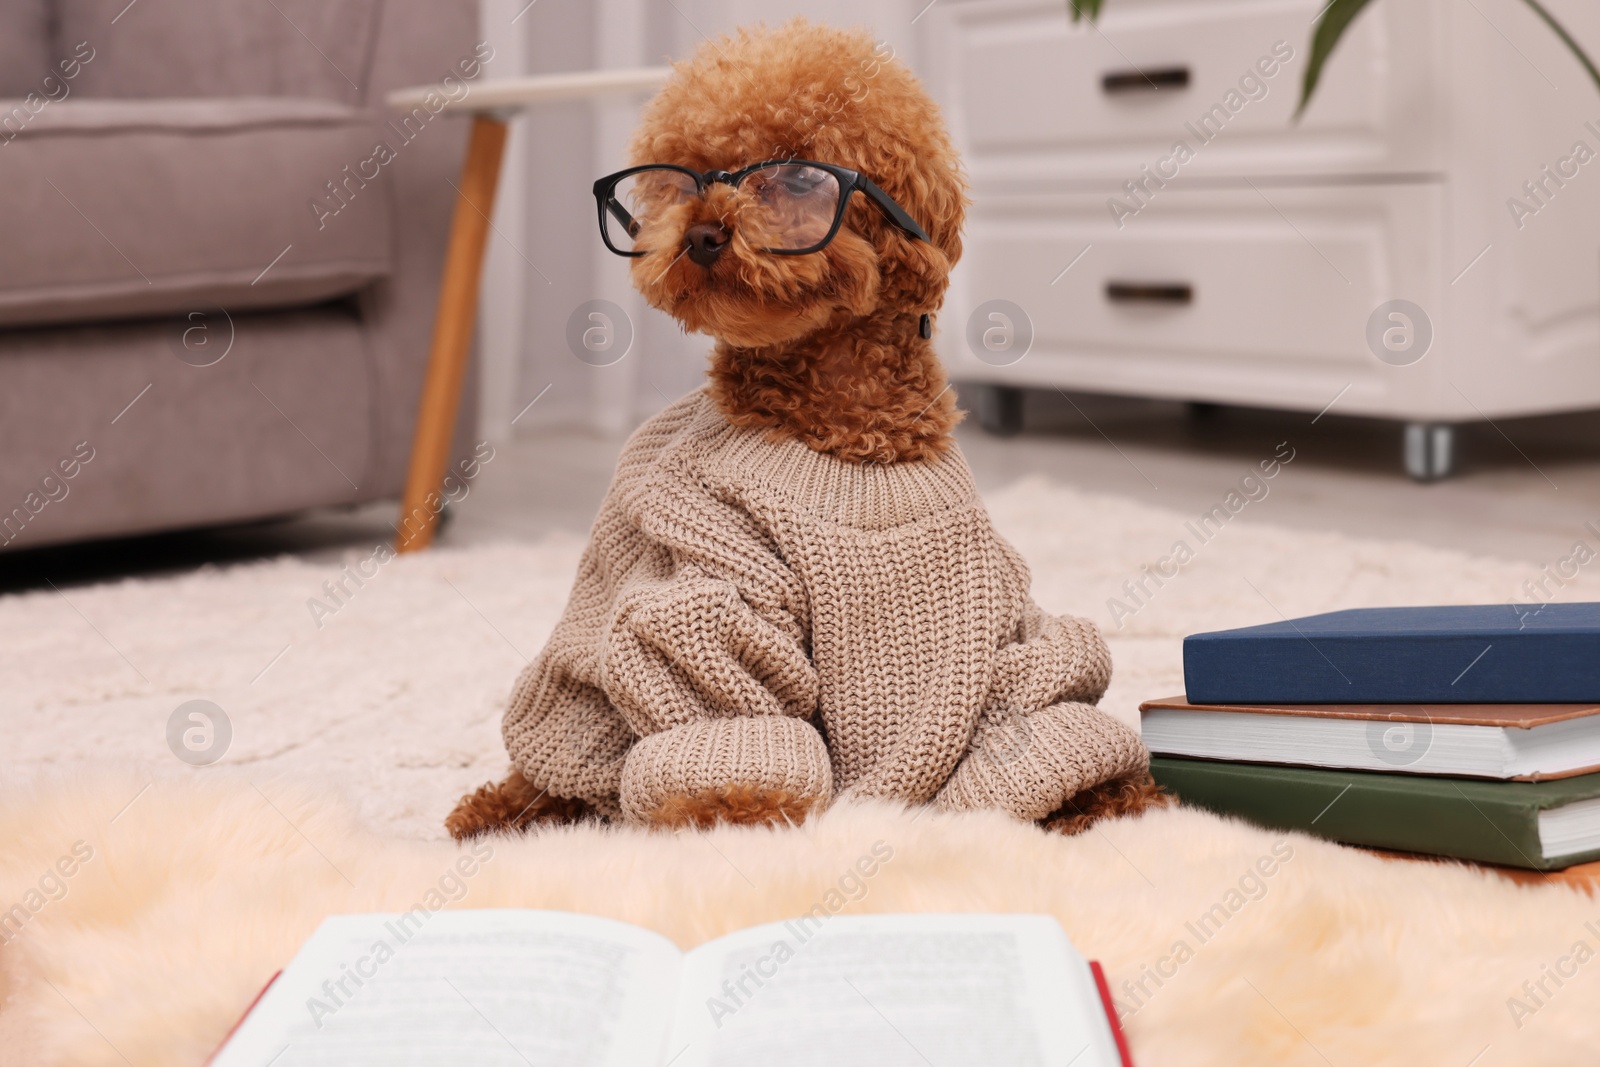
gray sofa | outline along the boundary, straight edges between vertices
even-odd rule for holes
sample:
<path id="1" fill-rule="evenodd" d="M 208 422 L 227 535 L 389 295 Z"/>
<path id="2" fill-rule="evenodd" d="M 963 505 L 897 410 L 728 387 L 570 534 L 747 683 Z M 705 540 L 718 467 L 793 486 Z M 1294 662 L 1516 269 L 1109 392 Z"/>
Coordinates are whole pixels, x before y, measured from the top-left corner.
<path id="1" fill-rule="evenodd" d="M 403 482 L 466 128 L 456 117 L 384 111 L 382 94 L 403 85 L 438 83 L 455 92 L 482 69 L 475 2 L 461 0 L 0 0 L 0 552 L 65 541 L 257 519 L 319 506 L 397 497 Z M 471 418 L 461 419 L 458 446 L 471 439 Z"/>

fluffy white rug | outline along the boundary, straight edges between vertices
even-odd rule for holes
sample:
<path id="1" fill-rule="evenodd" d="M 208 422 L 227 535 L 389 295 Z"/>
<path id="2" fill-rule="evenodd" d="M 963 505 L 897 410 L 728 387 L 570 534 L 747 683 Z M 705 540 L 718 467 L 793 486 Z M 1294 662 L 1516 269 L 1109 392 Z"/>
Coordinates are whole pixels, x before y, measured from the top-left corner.
<path id="1" fill-rule="evenodd" d="M 1574 942 L 1595 943 L 1596 902 L 1573 889 L 1517 887 L 1485 872 L 1383 860 L 1302 837 L 1284 837 L 1181 809 L 1111 824 L 1077 838 L 1059 838 L 995 814 L 949 817 L 876 807 L 840 807 L 796 831 L 721 830 L 702 836 L 566 830 L 493 843 L 494 857 L 455 894 L 460 907 L 530 906 L 579 910 L 647 925 L 688 946 L 741 927 L 807 913 L 877 841 L 894 851 L 849 911 L 1041 911 L 1056 915 L 1085 954 L 1102 959 L 1123 1005 L 1130 1042 L 1140 1067 L 1261 1065 L 1265 1067 L 1592 1065 L 1600 1039 L 1600 965 L 1571 964 Z M 388 839 L 363 830 L 320 793 L 273 780 L 157 784 L 123 810 L 142 785 L 133 777 L 115 776 L 92 787 L 12 799 L 0 809 L 0 899 L 22 899 L 77 841 L 89 856 L 0 952 L 0 1062 L 41 1067 L 197 1066 L 267 979 L 328 912 L 405 911 L 438 889 L 455 856 L 449 843 Z M 1506 1001 L 1558 966 L 1571 975 L 1517 1028 Z"/>
<path id="2" fill-rule="evenodd" d="M 582 541 L 569 537 L 408 557 L 366 567 L 365 584 L 330 598 L 339 568 L 285 560 L 160 580 L 0 598 L 0 713 L 8 732 L 2 772 L 14 791 L 0 803 L 0 910 L 25 899 L 79 840 L 95 853 L 0 951 L 0 1064 L 194 1064 L 324 913 L 409 907 L 448 865 L 439 821 L 460 792 L 503 771 L 498 710 L 516 671 L 538 648 L 561 609 Z M 1191 812 L 1166 813 L 1064 841 L 992 818 L 921 818 L 882 809 L 838 810 L 804 830 L 675 838 L 583 831 L 504 843 L 461 904 L 576 908 L 647 923 L 688 944 L 737 927 L 805 910 L 874 839 L 892 843 L 897 855 L 857 908 L 1042 910 L 1057 914 L 1085 951 L 1103 958 L 1123 997 L 1135 1052 L 1143 1064 L 1589 1063 L 1600 1036 L 1595 1004 L 1600 912 L 1587 897 L 1561 888 L 1522 889 L 1467 870 L 1387 863 L 1297 837 L 1258 901 L 1246 876 L 1280 838 Z M 1041 604 L 1094 618 L 1110 635 L 1117 673 L 1107 705 L 1131 719 L 1138 700 L 1181 690 L 1180 637 L 1188 632 L 1362 604 L 1506 601 L 1538 567 L 1429 549 L 1272 528 L 1256 520 L 1271 504 L 1255 504 L 1202 545 L 1178 514 L 1029 481 L 989 500 L 998 524 L 1032 563 Z M 168 750 L 168 719 L 182 702 L 210 699 L 228 714 L 233 740 L 219 764 L 192 769 Z M 1182 538 L 1195 557 L 1139 606 L 1121 591 Z M 1232 917 L 1203 946 L 1186 926 L 1220 903 Z M 1107 603 L 1113 596 L 1140 610 L 1118 628 Z M 1514 1022 L 1510 997 L 1534 1010 Z"/>

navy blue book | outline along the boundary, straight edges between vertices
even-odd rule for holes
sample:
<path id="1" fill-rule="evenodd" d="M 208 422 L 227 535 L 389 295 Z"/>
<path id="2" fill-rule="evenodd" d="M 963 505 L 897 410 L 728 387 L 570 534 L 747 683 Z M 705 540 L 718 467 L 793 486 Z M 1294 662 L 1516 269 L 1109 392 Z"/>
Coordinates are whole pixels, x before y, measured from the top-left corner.
<path id="1" fill-rule="evenodd" d="M 1600 603 L 1548 604 L 1536 612 L 1509 603 L 1497 605 L 1354 609 L 1186 637 L 1183 648 L 1187 699 L 1196 704 L 1560 703 L 1600 701 Z"/>

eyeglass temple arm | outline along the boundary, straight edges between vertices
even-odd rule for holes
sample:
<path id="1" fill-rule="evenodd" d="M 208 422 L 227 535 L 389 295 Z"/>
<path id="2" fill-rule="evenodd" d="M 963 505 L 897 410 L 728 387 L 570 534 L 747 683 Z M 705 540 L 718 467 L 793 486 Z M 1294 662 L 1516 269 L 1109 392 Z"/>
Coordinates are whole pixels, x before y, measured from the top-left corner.
<path id="1" fill-rule="evenodd" d="M 632 216 L 613 196 L 606 194 L 603 201 L 605 208 L 624 228 L 631 231 L 634 221 Z"/>
<path id="2" fill-rule="evenodd" d="M 931 243 L 931 236 L 883 190 L 869 179 L 863 175 L 858 177 L 859 186 L 878 207 L 897 225 L 917 238 Z"/>

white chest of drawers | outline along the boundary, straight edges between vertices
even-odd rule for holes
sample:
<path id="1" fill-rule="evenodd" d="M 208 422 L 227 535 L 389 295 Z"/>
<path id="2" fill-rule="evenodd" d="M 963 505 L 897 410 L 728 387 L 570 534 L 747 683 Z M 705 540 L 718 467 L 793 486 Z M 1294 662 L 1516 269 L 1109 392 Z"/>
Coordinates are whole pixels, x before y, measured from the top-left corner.
<path id="1" fill-rule="evenodd" d="M 1005 429 L 1005 388 L 1035 386 L 1391 418 L 1408 422 L 1414 475 L 1444 474 L 1450 424 L 1600 406 L 1600 95 L 1552 35 L 1515 0 L 1376 0 L 1346 36 L 1303 119 L 1293 122 L 1313 21 L 1324 0 L 1108 0 L 1099 27 L 1070 23 L 1065 0 L 943 0 L 924 13 L 924 66 L 966 158 L 974 189 L 965 250 L 941 324 L 940 351 L 956 379 L 988 386 L 988 423 Z M 1552 0 L 1550 6 L 1582 42 L 1600 48 L 1600 6 L 1584 0 Z"/>

